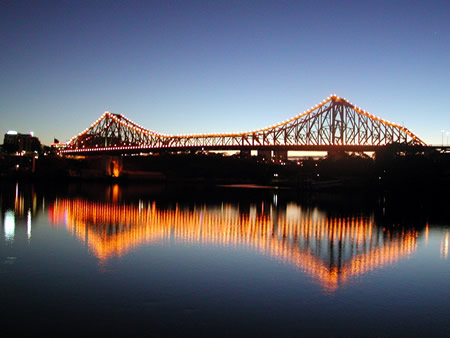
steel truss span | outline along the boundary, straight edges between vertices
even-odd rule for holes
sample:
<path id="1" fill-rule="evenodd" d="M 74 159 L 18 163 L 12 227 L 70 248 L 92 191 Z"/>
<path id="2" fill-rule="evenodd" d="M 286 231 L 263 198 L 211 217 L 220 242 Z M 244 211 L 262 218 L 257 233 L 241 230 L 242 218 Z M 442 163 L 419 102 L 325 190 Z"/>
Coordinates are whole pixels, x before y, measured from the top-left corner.
<path id="1" fill-rule="evenodd" d="M 236 133 L 177 135 L 166 135 L 146 129 L 120 114 L 114 114 L 106 112 L 88 128 L 70 140 L 62 152 L 66 154 L 75 154 L 99 152 L 110 153 L 131 153 L 167 150 L 171 151 L 204 149 L 205 150 L 328 150 L 368 151 L 375 150 L 383 146 L 395 143 L 410 146 L 427 146 L 422 140 L 405 127 L 390 122 L 377 117 L 356 106 L 345 99 L 332 95 L 314 107 L 290 119 L 268 127 L 248 132 Z"/>

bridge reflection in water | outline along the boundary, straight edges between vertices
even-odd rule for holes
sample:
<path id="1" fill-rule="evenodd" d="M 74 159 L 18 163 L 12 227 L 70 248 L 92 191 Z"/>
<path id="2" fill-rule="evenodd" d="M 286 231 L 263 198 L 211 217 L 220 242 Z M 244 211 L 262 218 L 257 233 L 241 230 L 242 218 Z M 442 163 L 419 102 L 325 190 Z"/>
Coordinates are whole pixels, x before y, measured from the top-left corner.
<path id="1" fill-rule="evenodd" d="M 182 208 L 177 205 L 172 209 L 163 209 L 158 207 L 155 202 L 145 204 L 141 202 L 137 205 L 125 205 L 94 202 L 77 199 L 63 199 L 55 202 L 50 208 L 49 213 L 51 223 L 56 226 L 65 224 L 68 230 L 89 247 L 93 253 L 102 263 L 113 257 L 119 257 L 145 243 L 177 243 L 242 248 L 254 251 L 295 267 L 308 274 L 327 291 L 334 291 L 351 279 L 363 275 L 370 271 L 392 264 L 416 251 L 418 234 L 414 229 L 397 231 L 386 230 L 375 225 L 373 217 L 362 216 L 346 217 L 329 217 L 316 209 L 304 209 L 294 203 L 288 204 L 284 210 L 277 209 L 272 205 L 252 205 L 243 213 L 236 204 L 225 204 L 213 207 L 204 205 L 188 208 Z"/>

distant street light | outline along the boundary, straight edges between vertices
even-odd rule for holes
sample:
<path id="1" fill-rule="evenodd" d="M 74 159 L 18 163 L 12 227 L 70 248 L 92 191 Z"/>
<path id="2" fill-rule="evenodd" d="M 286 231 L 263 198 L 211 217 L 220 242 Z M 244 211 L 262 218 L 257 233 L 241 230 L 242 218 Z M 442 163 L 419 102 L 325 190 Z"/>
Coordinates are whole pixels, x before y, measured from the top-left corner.
<path id="1" fill-rule="evenodd" d="M 444 136 L 445 130 L 441 130 L 442 138 L 442 146 L 444 146 Z"/>

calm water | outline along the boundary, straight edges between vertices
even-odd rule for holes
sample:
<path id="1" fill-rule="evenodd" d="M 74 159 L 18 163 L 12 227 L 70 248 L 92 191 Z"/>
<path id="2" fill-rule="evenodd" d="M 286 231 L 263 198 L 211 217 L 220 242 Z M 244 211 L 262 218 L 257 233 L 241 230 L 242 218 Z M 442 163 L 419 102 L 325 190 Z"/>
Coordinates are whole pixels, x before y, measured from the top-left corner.
<path id="1" fill-rule="evenodd" d="M 333 335 L 446 336 L 450 334 L 450 301 L 449 220 L 445 201 L 437 208 L 418 202 L 401 202 L 385 196 L 335 195 L 301 196 L 290 191 L 243 188 L 223 188 L 199 190 L 191 188 L 171 189 L 165 187 L 82 184 L 48 186 L 2 181 L 1 191 L 0 264 L 1 328 L 31 335 L 66 336 L 220 335 L 271 336 Z"/>

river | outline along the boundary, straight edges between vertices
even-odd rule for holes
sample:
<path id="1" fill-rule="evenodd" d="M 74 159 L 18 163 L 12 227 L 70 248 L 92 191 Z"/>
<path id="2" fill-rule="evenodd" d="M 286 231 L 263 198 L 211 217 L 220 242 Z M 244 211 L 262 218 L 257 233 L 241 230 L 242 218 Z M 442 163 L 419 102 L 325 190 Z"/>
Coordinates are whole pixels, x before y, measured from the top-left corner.
<path id="1" fill-rule="evenodd" d="M 391 196 L 368 196 L 362 192 L 354 193 L 301 194 L 294 191 L 253 186 L 214 187 L 102 184 L 98 183 L 38 184 L 2 181 L 0 192 L 1 212 L 0 243 L 0 285 L 3 313 L 0 320 L 4 330 L 10 330 L 17 335 L 40 336 L 311 336 L 448 336 L 450 318 L 449 219 L 447 209 L 424 204 L 410 196 L 401 201 Z"/>

